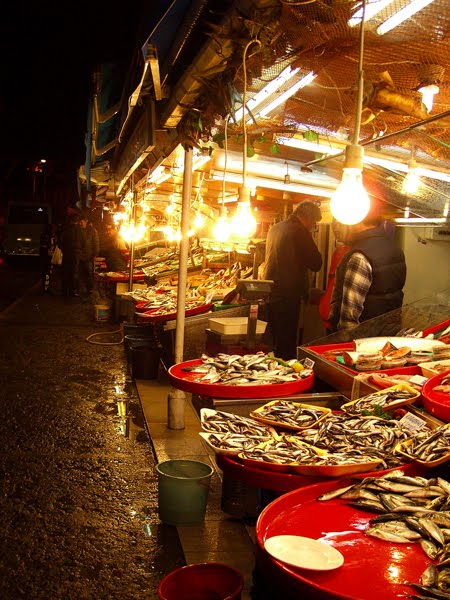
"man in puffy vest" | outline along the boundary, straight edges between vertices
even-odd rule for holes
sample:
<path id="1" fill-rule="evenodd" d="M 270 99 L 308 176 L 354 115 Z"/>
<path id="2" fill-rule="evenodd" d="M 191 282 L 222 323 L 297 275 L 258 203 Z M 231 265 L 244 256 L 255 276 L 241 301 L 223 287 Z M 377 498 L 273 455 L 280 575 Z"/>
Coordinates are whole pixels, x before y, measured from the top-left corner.
<path id="1" fill-rule="evenodd" d="M 373 210 L 363 221 L 349 228 L 351 247 L 342 260 L 337 270 L 335 287 L 332 296 L 329 320 L 334 330 L 353 327 L 364 321 L 401 307 L 403 302 L 403 289 L 406 278 L 406 265 L 404 253 L 396 244 L 392 235 L 388 235 L 380 215 Z"/>

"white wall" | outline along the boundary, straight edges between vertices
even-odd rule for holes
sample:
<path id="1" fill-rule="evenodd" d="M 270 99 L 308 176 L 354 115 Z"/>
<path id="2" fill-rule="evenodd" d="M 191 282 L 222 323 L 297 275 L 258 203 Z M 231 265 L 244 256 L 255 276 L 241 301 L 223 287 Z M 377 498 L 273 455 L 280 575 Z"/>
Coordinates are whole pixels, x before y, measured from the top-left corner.
<path id="1" fill-rule="evenodd" d="M 439 292 L 450 289 L 450 241 L 434 241 L 425 239 L 425 228 L 420 227 L 405 227 L 398 230 L 399 241 L 405 253 L 407 266 L 407 277 L 404 289 L 404 305 L 408 304 L 427 297 L 436 296 Z"/>

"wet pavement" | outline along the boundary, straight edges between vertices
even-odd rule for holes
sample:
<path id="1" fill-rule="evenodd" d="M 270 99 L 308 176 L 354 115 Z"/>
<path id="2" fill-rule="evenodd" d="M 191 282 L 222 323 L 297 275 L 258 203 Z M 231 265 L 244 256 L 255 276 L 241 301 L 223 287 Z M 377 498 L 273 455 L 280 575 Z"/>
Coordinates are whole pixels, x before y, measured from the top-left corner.
<path id="1" fill-rule="evenodd" d="M 162 577 L 185 563 L 176 528 L 161 524 L 158 517 L 157 483 L 154 471 L 155 455 L 145 425 L 135 386 L 129 375 L 118 325 L 95 322 L 93 305 L 75 298 L 44 295 L 36 285 L 26 295 L 0 313 L 0 437 L 2 451 L 0 455 L 0 598 L 8 600 L 23 599 L 157 599 L 157 586 Z M 101 343 L 88 343 L 87 336 L 102 332 L 91 340 Z M 117 332 L 103 336 L 104 331 Z"/>

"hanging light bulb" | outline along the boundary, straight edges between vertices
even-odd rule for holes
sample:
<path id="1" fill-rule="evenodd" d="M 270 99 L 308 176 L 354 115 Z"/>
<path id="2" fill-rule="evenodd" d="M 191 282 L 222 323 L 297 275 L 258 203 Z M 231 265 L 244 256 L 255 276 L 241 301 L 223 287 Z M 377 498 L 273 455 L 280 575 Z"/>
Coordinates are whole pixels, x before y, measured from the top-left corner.
<path id="1" fill-rule="evenodd" d="M 213 235 L 215 239 L 220 242 L 225 242 L 230 238 L 231 234 L 231 230 L 229 222 L 227 218 L 226 211 L 223 211 L 219 217 L 213 231 Z"/>
<path id="2" fill-rule="evenodd" d="M 362 179 L 363 147 L 357 144 L 351 144 L 345 148 L 345 160 L 342 180 L 333 194 L 330 200 L 330 209 L 333 216 L 340 222 L 346 225 L 352 225 L 360 222 L 368 214 L 370 207 L 370 199 L 363 185 Z"/>
<path id="3" fill-rule="evenodd" d="M 417 164 L 413 156 L 408 162 L 408 171 L 403 183 L 402 189 L 404 193 L 413 194 L 417 194 L 420 184 L 420 179 L 417 173 Z"/>
<path id="4" fill-rule="evenodd" d="M 140 240 L 144 237 L 146 232 L 146 228 L 145 223 L 141 222 L 135 223 L 130 222 L 128 223 L 123 223 L 119 229 L 119 233 L 121 236 L 127 243 L 136 242 Z"/>
<path id="5" fill-rule="evenodd" d="M 418 89 L 419 92 L 422 96 L 422 101 L 426 108 L 428 113 L 430 113 L 433 106 L 434 96 L 440 92 L 438 85 L 433 84 L 423 86 Z"/>
<path id="6" fill-rule="evenodd" d="M 204 223 L 204 219 L 202 215 L 198 210 L 193 221 L 193 227 L 194 225 L 195 229 L 199 229 L 203 227 Z"/>
<path id="7" fill-rule="evenodd" d="M 358 80 L 358 86 L 355 110 L 355 126 L 352 139 L 352 143 L 346 146 L 342 180 L 330 200 L 330 209 L 333 216 L 340 222 L 346 225 L 352 225 L 361 222 L 370 210 L 370 199 L 363 185 L 362 179 L 363 157 L 364 152 L 363 148 L 359 143 L 359 137 L 361 121 L 363 94 L 363 62 L 364 40 L 364 26 L 366 15 L 366 0 L 362 0 L 362 10 L 359 35 Z"/>
<path id="8" fill-rule="evenodd" d="M 239 198 L 236 211 L 231 222 L 231 231 L 233 236 L 241 238 L 249 238 L 255 233 L 257 224 L 256 220 L 251 211 L 250 196 L 250 192 L 249 188 L 239 187 Z"/>

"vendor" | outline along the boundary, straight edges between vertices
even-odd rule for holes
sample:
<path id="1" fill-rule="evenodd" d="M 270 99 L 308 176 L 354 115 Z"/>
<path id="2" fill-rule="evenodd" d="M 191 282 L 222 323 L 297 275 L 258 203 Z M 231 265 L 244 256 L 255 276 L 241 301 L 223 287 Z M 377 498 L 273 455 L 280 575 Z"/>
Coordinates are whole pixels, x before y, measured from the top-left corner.
<path id="1" fill-rule="evenodd" d="M 105 226 L 104 234 L 101 241 L 101 253 L 105 260 L 108 271 L 115 272 L 119 272 L 125 270 L 127 267 L 127 261 L 126 256 L 127 248 L 124 241 L 120 239 L 119 233 L 112 223 L 107 223 Z"/>
<path id="2" fill-rule="evenodd" d="M 403 302 L 403 289 L 406 278 L 406 265 L 404 253 L 396 244 L 392 235 L 389 235 L 381 217 L 374 206 L 362 222 L 349 227 L 350 249 L 343 259 L 337 270 L 335 287 L 332 296 L 329 321 L 334 331 L 355 326 L 364 321 L 401 307 Z"/>

